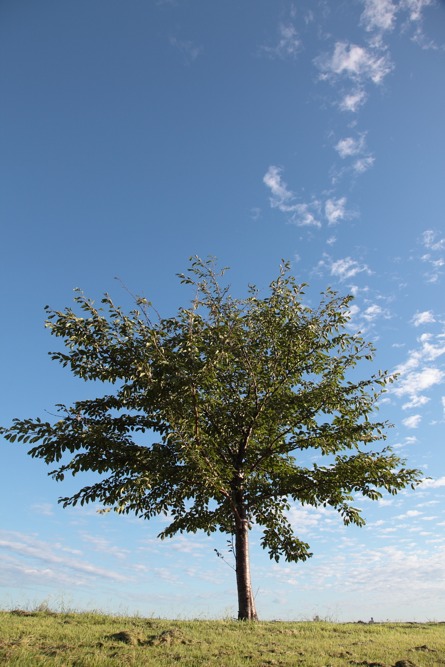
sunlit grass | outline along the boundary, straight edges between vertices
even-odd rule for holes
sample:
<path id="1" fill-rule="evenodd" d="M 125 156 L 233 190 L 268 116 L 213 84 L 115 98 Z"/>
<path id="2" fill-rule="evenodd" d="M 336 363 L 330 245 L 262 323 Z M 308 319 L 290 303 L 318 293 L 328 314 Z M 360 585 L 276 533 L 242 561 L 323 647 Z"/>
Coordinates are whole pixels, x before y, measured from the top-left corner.
<path id="1" fill-rule="evenodd" d="M 392 667 L 399 662 L 398 667 L 435 667 L 445 664 L 445 623 L 426 623 L 342 624 L 327 622 L 264 622 L 252 623 L 227 620 L 216 621 L 194 620 L 174 621 L 151 618 L 109 616 L 98 613 L 53 612 L 47 609 L 41 610 L 0 612 L 0 664 L 28 666 L 54 665 L 84 667 L 95 667 L 111 665 L 138 665 L 150 667 L 163 667 L 178 664 L 184 667 L 237 667 L 241 665 L 287 667 L 305 666 L 312 667 L 334 667 L 342 665 L 354 665 Z"/>

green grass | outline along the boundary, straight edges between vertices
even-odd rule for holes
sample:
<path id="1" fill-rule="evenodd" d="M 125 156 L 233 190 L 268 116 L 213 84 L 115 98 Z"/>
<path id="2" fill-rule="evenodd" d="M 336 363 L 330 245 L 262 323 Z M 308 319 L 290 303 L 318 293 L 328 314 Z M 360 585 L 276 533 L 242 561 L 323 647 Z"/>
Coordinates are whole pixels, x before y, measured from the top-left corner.
<path id="1" fill-rule="evenodd" d="M 445 664 L 445 624 L 427 623 L 342 624 L 323 622 L 272 622 L 242 623 L 234 621 L 178 621 L 110 616 L 90 613 L 56 613 L 49 611 L 16 611 L 0 612 L 0 664 L 35 667 L 49 665 L 85 667 L 140 665 L 146 667 L 165 667 L 178 664 L 184 667 L 237 667 L 247 665 L 253 667 L 335 667 L 344 665 L 370 667 L 393 667 L 400 660 L 400 667 L 437 667 Z"/>

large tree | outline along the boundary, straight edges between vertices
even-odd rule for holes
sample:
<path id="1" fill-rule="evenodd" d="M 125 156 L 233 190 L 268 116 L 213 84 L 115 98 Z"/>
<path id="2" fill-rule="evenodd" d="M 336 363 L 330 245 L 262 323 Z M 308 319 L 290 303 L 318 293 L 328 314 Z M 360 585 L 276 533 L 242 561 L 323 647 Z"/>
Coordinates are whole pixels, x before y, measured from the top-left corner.
<path id="1" fill-rule="evenodd" d="M 83 380 L 115 384 L 113 392 L 91 400 L 78 400 L 70 407 L 59 405 L 60 419 L 54 422 L 37 419 L 14 420 L 13 425 L 1 431 L 7 440 L 34 444 L 28 454 L 59 466 L 49 473 L 57 481 L 86 470 L 98 473 L 98 481 L 59 501 L 65 506 L 94 502 L 120 513 L 132 513 L 148 519 L 164 512 L 172 519 L 159 537 L 171 537 L 178 532 L 219 531 L 233 538 L 240 619 L 257 619 L 250 575 L 249 532 L 254 523 L 262 529 L 261 543 L 274 560 L 300 561 L 310 557 L 309 546 L 295 536 L 287 514 L 292 503 L 335 507 L 345 523 L 364 524 L 360 511 L 352 505 L 355 493 L 376 500 L 384 489 L 392 494 L 419 481 L 420 472 L 406 467 L 387 447 L 371 447 L 385 438 L 386 422 L 369 420 L 378 399 L 391 377 L 383 371 L 361 380 L 355 367 L 361 360 L 373 360 L 373 347 L 347 328 L 351 298 L 326 290 L 315 310 L 305 304 L 304 285 L 297 284 L 286 263 L 264 297 L 252 286 L 244 299 L 232 298 L 212 260 L 193 259 L 181 282 L 192 287 L 193 296 L 188 308 L 180 308 L 176 316 L 162 319 L 145 299 L 137 297 L 135 309 L 127 314 L 106 295 L 98 308 L 80 292 L 75 298 L 80 314 L 69 308 L 61 312 L 47 308 L 47 327 L 66 344 L 64 350 L 49 354 Z"/>

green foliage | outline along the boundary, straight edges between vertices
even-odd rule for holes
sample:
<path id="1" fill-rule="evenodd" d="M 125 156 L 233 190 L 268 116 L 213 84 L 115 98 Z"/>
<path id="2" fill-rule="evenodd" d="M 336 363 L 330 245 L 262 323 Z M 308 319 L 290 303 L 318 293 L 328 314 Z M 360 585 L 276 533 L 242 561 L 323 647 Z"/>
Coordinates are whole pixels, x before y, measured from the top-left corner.
<path id="1" fill-rule="evenodd" d="M 215 272 L 213 261 L 194 258 L 187 273 L 180 275 L 181 282 L 193 289 L 192 302 L 171 318 L 161 318 L 145 299 L 136 299 L 136 310 L 126 314 L 106 294 L 98 308 L 79 291 L 75 298 L 79 314 L 70 308 L 56 312 L 47 307 L 47 327 L 66 347 L 50 355 L 79 378 L 115 385 L 111 393 L 94 399 L 77 401 L 72 406 L 58 405 L 60 417 L 56 422 L 16 418 L 11 427 L 0 429 L 7 440 L 33 444 L 28 454 L 58 466 L 49 473 L 56 480 L 85 471 L 98 472 L 98 481 L 61 500 L 64 506 L 98 501 L 104 508 L 148 518 L 167 512 L 172 520 L 159 537 L 195 531 L 234 533 L 241 516 L 263 528 L 262 545 L 274 560 L 302 561 L 310 556 L 309 546 L 295 536 L 286 514 L 292 502 L 336 508 L 346 523 L 364 524 L 360 511 L 351 504 L 357 492 L 373 500 L 380 498 L 382 489 L 392 494 L 419 481 L 419 471 L 410 469 L 387 448 L 373 450 L 371 445 L 384 439 L 388 423 L 370 420 L 380 394 L 392 379 L 386 372 L 379 372 L 366 379 L 356 379 L 355 366 L 363 360 L 373 360 L 373 347 L 347 328 L 351 297 L 342 297 L 328 289 L 315 310 L 304 304 L 304 285 L 297 284 L 286 263 L 264 298 L 251 286 L 247 298 L 235 299 L 221 283 L 224 271 Z M 326 456 L 327 464 L 306 465 L 308 451 Z"/>

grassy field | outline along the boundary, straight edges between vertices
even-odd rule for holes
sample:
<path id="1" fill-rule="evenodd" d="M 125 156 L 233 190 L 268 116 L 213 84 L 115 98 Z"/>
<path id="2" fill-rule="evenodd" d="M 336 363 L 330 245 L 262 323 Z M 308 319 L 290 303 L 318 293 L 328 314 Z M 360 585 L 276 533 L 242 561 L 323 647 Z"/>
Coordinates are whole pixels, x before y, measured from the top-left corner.
<path id="1" fill-rule="evenodd" d="M 149 667 L 163 667 L 179 664 L 184 667 L 237 667 L 247 665 L 258 667 L 334 667 L 343 665 L 370 667 L 434 667 L 445 664 L 445 624 L 437 623 L 414 624 L 410 623 L 341 624 L 322 622 L 272 622 L 242 623 L 234 621 L 178 621 L 110 616 L 88 613 L 56 613 L 49 611 L 16 611 L 0 612 L 0 664 L 35 667 L 49 665 L 85 667 L 138 665 Z"/>

